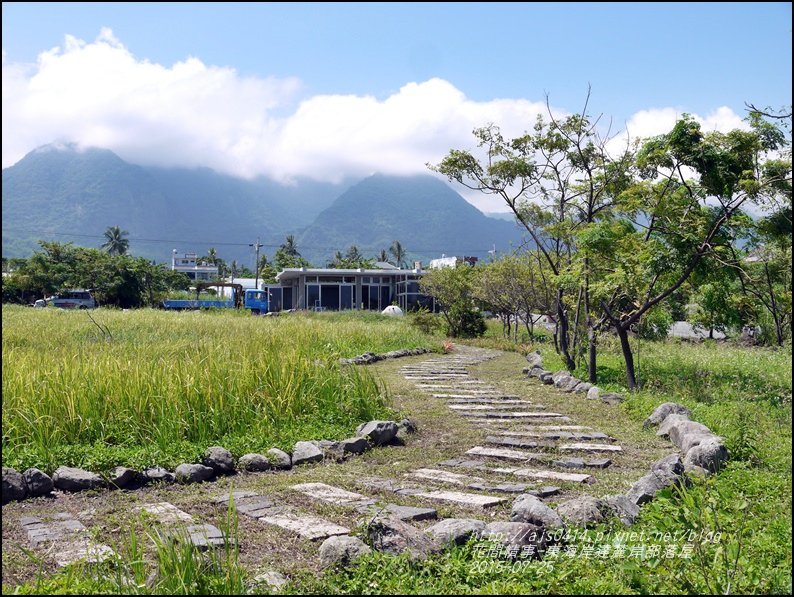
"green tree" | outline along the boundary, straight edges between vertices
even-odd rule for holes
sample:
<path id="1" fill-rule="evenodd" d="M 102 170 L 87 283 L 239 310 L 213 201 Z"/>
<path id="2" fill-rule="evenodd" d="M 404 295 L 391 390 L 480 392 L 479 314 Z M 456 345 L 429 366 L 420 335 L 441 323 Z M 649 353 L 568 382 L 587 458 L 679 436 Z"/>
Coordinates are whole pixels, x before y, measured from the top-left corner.
<path id="1" fill-rule="evenodd" d="M 406 264 L 407 253 L 405 249 L 399 241 L 395 240 L 389 249 L 389 251 L 394 260 L 393 264 L 403 269 Z"/>
<path id="2" fill-rule="evenodd" d="M 447 324 L 447 334 L 452 337 L 475 337 L 483 335 L 486 330 L 486 325 L 482 314 L 477 307 L 474 291 L 474 285 L 477 274 L 474 267 L 466 265 L 460 267 L 445 267 L 428 271 L 419 281 L 420 290 L 426 295 L 434 298 Z"/>
<path id="3" fill-rule="evenodd" d="M 125 230 L 121 230 L 120 225 L 108 227 L 104 233 L 106 240 L 101 246 L 110 256 L 117 256 L 127 254 L 129 247 L 129 241 L 126 237 L 129 233 Z"/>
<path id="4" fill-rule="evenodd" d="M 634 390 L 637 386 L 633 358 L 628 333 L 644 315 L 658 306 L 680 288 L 696 270 L 712 259 L 718 264 L 720 256 L 719 248 L 732 241 L 729 231 L 734 222 L 744 217 L 742 209 L 747 204 L 763 205 L 778 202 L 787 194 L 790 200 L 791 163 L 779 158 L 778 151 L 790 143 L 777 127 L 749 118 L 750 130 L 734 130 L 726 134 L 715 132 L 703 133 L 699 124 L 688 115 L 684 115 L 669 133 L 645 140 L 637 156 L 637 176 L 630 189 L 621 195 L 619 210 L 631 223 L 623 235 L 615 236 L 610 250 L 614 263 L 612 271 L 605 275 L 599 290 L 599 299 L 609 322 L 619 335 L 626 368 L 627 386 Z"/>

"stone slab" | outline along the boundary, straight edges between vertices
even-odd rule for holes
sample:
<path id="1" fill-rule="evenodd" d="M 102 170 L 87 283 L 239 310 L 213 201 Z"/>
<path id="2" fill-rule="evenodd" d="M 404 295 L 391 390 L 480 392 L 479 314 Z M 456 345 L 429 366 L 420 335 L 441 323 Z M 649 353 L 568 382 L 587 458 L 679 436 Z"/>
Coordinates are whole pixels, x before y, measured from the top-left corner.
<path id="1" fill-rule="evenodd" d="M 162 524 L 172 524 L 186 522 L 193 522 L 194 520 L 192 516 L 173 505 L 167 502 L 159 502 L 161 503 L 150 504 L 139 507 L 138 509 L 153 515 Z"/>
<path id="2" fill-rule="evenodd" d="M 428 499 L 453 502 L 461 505 L 475 507 L 486 508 L 494 506 L 506 501 L 506 498 L 502 498 L 461 492 L 437 491 L 431 491 L 417 494 L 415 495 Z"/>
<path id="3" fill-rule="evenodd" d="M 306 483 L 291 486 L 291 489 L 298 491 L 310 497 L 324 501 L 341 505 L 352 505 L 359 504 L 363 502 L 370 502 L 374 503 L 374 501 L 366 496 L 322 483 Z"/>
<path id="4" fill-rule="evenodd" d="M 448 472 L 435 469 L 423 468 L 404 475 L 411 477 L 427 479 L 451 484 L 462 485 L 483 481 L 482 478 Z"/>
<path id="5" fill-rule="evenodd" d="M 596 480 L 590 475 L 579 473 L 569 473 L 553 471 L 532 469 L 517 469 L 513 471 L 514 476 L 527 477 L 538 479 L 549 479 L 561 481 L 565 481 L 579 483 L 590 483 Z"/>
<path id="6" fill-rule="evenodd" d="M 301 537 L 314 541 L 337 535 L 345 535 L 350 533 L 349 529 L 318 517 L 308 516 L 299 516 L 295 514 L 286 512 L 279 515 L 261 517 L 258 520 L 266 524 L 277 526 L 286 530 L 293 532 Z"/>
<path id="7" fill-rule="evenodd" d="M 487 457 L 508 460 L 526 462 L 530 460 L 532 456 L 537 456 L 531 454 L 514 450 L 499 448 L 489 448 L 480 446 L 476 446 L 468 450 L 467 450 L 465 454 L 470 455 Z"/>
<path id="8" fill-rule="evenodd" d="M 622 452 L 622 447 L 616 445 L 602 444 L 578 443 L 574 443 L 570 444 L 559 445 L 558 449 L 562 451 L 576 451 L 599 452 L 610 452 L 617 453 Z"/>
<path id="9" fill-rule="evenodd" d="M 411 521 L 434 520 L 438 518 L 437 510 L 430 508 L 423 508 L 393 504 L 390 503 L 383 506 L 369 505 L 364 505 L 359 508 L 361 512 L 374 517 L 383 514 L 395 517 L 404 521 L 410 520 Z"/>

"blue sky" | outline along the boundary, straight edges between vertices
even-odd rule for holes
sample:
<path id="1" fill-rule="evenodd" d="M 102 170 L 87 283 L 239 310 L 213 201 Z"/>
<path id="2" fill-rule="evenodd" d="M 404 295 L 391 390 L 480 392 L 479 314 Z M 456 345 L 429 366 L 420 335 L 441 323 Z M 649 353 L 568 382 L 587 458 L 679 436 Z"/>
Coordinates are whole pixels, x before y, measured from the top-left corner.
<path id="1" fill-rule="evenodd" d="M 265 175 L 285 182 L 302 175 L 330 181 L 377 172 L 400 174 L 427 173 L 426 162 L 436 163 L 451 149 L 475 149 L 471 130 L 493 121 L 509 136 L 531 129 L 537 114 L 546 112 L 546 97 L 555 115 L 581 113 L 590 87 L 589 113 L 612 123 L 611 134 L 645 137 L 665 132 L 684 111 L 696 116 L 707 129 L 728 130 L 742 125 L 746 102 L 776 108 L 792 104 L 792 4 L 787 2 L 657 3 L 72 3 L 2 2 L 3 85 L 3 167 L 9 167 L 38 146 L 59 141 L 106 147 L 132 163 L 192 167 L 204 166 L 239 176 Z M 487 197 L 466 195 L 483 212 L 506 209 Z"/>

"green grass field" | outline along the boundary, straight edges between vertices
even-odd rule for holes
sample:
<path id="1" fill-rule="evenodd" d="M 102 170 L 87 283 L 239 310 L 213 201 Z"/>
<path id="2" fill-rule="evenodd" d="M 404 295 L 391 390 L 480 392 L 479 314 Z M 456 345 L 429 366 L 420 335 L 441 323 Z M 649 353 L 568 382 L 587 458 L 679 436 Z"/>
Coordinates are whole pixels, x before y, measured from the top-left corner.
<path id="1" fill-rule="evenodd" d="M 444 338 L 424 336 L 406 319 L 359 313 L 304 313 L 264 319 L 233 312 L 178 313 L 100 310 L 90 313 L 7 306 L 3 310 L 3 466 L 22 470 L 34 466 L 51 474 L 56 466 L 69 465 L 99 471 L 121 464 L 135 468 L 195 461 L 208 445 L 225 445 L 236 457 L 308 438 L 343 439 L 363 420 L 396 417 L 390 379 L 372 374 L 367 367 L 339 367 L 338 358 L 422 346 L 441 351 Z M 535 561 L 486 560 L 469 544 L 421 562 L 374 553 L 347 569 L 318 576 L 297 574 L 282 592 L 306 594 L 791 594 L 792 522 L 792 382 L 791 349 L 743 348 L 726 343 L 648 342 L 640 345 L 640 392 L 628 393 L 623 386 L 624 373 L 616 342 L 603 337 L 599 354 L 599 387 L 626 394 L 626 402 L 615 408 L 616 424 L 637 427 L 661 401 L 675 401 L 691 408 L 694 417 L 723 438 L 732 458 L 719 474 L 693 484 L 686 492 L 665 492 L 643 508 L 632 531 L 613 521 L 572 537 L 567 544 L 588 557 L 567 557 L 564 552 Z M 3 586 L 3 593 L 34 594 L 237 594 L 257 591 L 232 549 L 201 558 L 130 531 L 123 561 L 111 567 L 70 568 L 15 586 Z M 505 341 L 496 323 L 476 345 L 520 352 L 541 348 L 546 370 L 562 369 L 549 342 Z M 149 571 L 140 552 L 148 541 L 148 555 L 171 582 L 151 589 L 144 582 Z M 682 531 L 697 537 L 689 553 L 667 553 L 665 536 L 680 539 Z"/>

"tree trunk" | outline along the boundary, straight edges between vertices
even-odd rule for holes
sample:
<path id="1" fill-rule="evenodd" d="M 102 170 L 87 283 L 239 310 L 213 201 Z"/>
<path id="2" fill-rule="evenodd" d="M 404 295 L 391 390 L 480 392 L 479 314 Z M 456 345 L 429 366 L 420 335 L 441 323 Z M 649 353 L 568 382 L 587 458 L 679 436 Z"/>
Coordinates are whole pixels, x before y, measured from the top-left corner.
<path id="1" fill-rule="evenodd" d="M 564 309 L 562 298 L 562 290 L 558 290 L 557 295 L 557 327 L 559 338 L 559 351 L 565 362 L 566 368 L 570 371 L 575 370 L 575 362 L 569 354 L 568 329 L 568 316 Z"/>
<path id="2" fill-rule="evenodd" d="M 627 385 L 630 390 L 636 390 L 637 386 L 636 382 L 633 355 L 630 345 L 627 330 L 619 323 L 616 328 L 620 341 L 623 355 L 626 367 Z"/>

